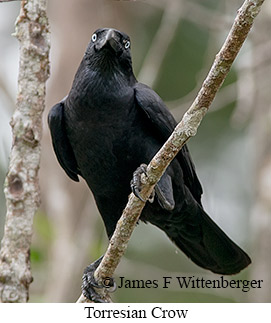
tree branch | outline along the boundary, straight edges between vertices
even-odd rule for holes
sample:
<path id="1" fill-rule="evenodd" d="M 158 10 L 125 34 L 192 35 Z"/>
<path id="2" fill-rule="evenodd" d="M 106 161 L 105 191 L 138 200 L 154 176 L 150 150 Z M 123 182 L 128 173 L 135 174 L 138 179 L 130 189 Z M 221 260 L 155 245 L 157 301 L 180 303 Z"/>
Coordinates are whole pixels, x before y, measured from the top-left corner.
<path id="1" fill-rule="evenodd" d="M 40 144 L 42 132 L 42 115 L 45 105 L 45 83 L 49 75 L 49 39 L 48 22 L 46 14 L 46 0 L 22 0 L 19 18 L 17 17 L 15 35 L 20 43 L 20 55 L 18 85 L 18 91 L 16 107 L 11 123 L 13 134 L 13 143 L 10 158 L 9 170 L 6 179 L 4 188 L 7 204 L 7 211 L 5 228 L 0 255 L 0 302 L 24 302 L 28 300 L 29 286 L 33 279 L 30 268 L 30 251 L 33 217 L 40 203 L 38 176 L 41 149 Z"/>
<path id="2" fill-rule="evenodd" d="M 259 12 L 264 0 L 246 0 L 239 10 L 232 27 L 221 49 L 217 55 L 213 64 L 196 98 L 172 134 L 163 146 L 150 162 L 147 169 L 147 176 L 144 177 L 145 184 L 141 193 L 142 197 L 147 200 L 151 193 L 155 185 L 159 180 L 167 167 L 190 137 L 196 135 L 197 129 L 225 78 L 229 71 L 231 66 L 247 36 L 257 15 Z M 95 277 L 100 284 L 106 277 L 111 277 L 127 247 L 128 242 L 145 204 L 130 193 L 128 204 L 118 222 L 115 230 L 103 259 L 95 273 Z M 97 290 L 105 300 L 108 295 L 106 289 L 101 290 Z M 83 302 L 83 296 L 78 301 Z"/>

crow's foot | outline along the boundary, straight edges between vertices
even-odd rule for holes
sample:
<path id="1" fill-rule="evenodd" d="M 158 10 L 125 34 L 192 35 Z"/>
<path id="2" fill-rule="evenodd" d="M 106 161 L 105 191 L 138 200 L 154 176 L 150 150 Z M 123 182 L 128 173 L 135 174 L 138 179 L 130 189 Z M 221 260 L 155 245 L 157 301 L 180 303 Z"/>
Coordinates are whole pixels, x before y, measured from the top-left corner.
<path id="1" fill-rule="evenodd" d="M 133 177 L 130 183 L 131 189 L 135 196 L 141 200 L 142 202 L 146 202 L 146 200 L 140 194 L 142 187 L 141 175 L 143 174 L 147 175 L 147 166 L 146 164 L 142 164 L 134 171 L 133 176 Z M 151 203 L 153 202 L 154 198 L 154 191 L 153 191 L 149 199 L 147 200 Z"/>
<path id="2" fill-rule="evenodd" d="M 109 292 L 113 292 L 116 288 L 116 285 L 113 279 L 114 278 L 109 277 L 105 278 L 102 284 L 98 284 L 94 277 L 94 273 L 97 268 L 102 260 L 103 256 L 102 256 L 92 264 L 85 268 L 82 280 L 82 292 L 85 297 L 90 300 L 95 302 L 96 303 L 103 303 L 105 302 L 97 292 L 95 289 L 99 289 L 104 288 L 108 289 Z"/>

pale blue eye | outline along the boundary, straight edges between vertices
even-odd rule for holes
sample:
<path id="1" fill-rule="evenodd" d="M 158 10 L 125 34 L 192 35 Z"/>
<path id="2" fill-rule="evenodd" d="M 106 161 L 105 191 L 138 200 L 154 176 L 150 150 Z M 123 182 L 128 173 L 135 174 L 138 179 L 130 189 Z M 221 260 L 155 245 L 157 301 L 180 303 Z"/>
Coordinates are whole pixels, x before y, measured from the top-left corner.
<path id="1" fill-rule="evenodd" d="M 125 49 L 128 49 L 130 46 L 130 41 L 126 41 L 125 45 Z"/>
<path id="2" fill-rule="evenodd" d="M 95 32 L 92 36 L 92 38 L 91 38 L 94 43 L 97 39 L 97 34 Z"/>

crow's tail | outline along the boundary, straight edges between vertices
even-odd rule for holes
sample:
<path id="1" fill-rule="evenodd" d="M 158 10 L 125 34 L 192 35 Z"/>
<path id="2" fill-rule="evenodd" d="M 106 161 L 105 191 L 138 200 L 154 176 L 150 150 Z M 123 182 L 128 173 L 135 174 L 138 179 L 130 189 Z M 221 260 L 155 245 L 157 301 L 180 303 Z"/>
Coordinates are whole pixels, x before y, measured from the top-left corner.
<path id="1" fill-rule="evenodd" d="M 198 265 L 202 267 L 210 270 L 215 273 L 224 274 L 236 274 L 246 267 L 251 263 L 249 256 L 228 237 L 211 219 L 200 207 L 199 210 L 201 213 L 200 220 L 201 236 L 200 234 L 201 239 L 193 239 L 193 233 L 190 240 L 189 238 L 189 234 L 185 233 L 183 238 L 182 233 L 183 229 L 180 230 L 180 234 L 175 237 L 171 238 L 178 247 L 193 261 Z"/>
<path id="2" fill-rule="evenodd" d="M 171 240 L 196 264 L 215 273 L 228 275 L 235 274 L 239 272 L 250 264 L 251 260 L 248 255 L 229 238 L 212 220 L 199 205 L 197 217 L 193 217 L 195 221 L 186 221 L 175 223 L 175 229 L 174 231 L 163 228 Z"/>

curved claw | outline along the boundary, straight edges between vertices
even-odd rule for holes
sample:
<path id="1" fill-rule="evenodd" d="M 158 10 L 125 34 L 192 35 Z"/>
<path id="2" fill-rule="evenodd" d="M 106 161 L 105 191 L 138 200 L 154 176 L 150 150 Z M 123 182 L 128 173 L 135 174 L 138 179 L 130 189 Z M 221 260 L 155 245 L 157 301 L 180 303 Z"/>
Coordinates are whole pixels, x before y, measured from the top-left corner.
<path id="1" fill-rule="evenodd" d="M 133 176 L 133 177 L 130 184 L 131 185 L 131 189 L 135 196 L 141 200 L 142 202 L 146 202 L 148 200 L 146 200 L 142 197 L 140 193 L 142 184 L 141 181 L 141 175 L 144 174 L 146 175 L 147 173 L 146 172 L 147 166 L 146 164 L 142 164 L 134 171 Z"/>
<path id="2" fill-rule="evenodd" d="M 106 288 L 108 292 L 113 292 L 117 289 L 117 285 L 114 280 L 113 278 L 109 277 L 104 278 L 102 282 L 102 284 L 97 283 L 97 282 L 94 277 L 95 270 L 96 270 L 100 263 L 103 257 L 103 256 L 96 260 L 96 261 L 85 268 L 82 280 L 82 292 L 85 297 L 90 300 L 95 302 L 96 303 L 105 303 L 105 300 L 101 298 L 101 296 L 97 293 L 96 289 Z"/>
<path id="3" fill-rule="evenodd" d="M 105 303 L 105 302 L 96 291 L 95 288 L 104 288 L 93 281 L 89 279 L 85 273 L 83 277 L 82 288 L 82 292 L 85 297 L 90 300 L 96 303 Z"/>
<path id="4" fill-rule="evenodd" d="M 141 200 L 141 201 L 145 203 L 146 201 L 141 195 L 139 189 L 138 188 L 131 185 L 132 186 L 132 190 L 135 196 Z"/>
<path id="5" fill-rule="evenodd" d="M 95 290 L 97 288 L 104 288 L 104 286 L 97 283 L 97 282 L 94 277 L 94 273 L 97 268 L 99 265 L 103 257 L 100 257 L 100 258 L 90 265 L 84 270 L 84 273 L 82 279 L 82 285 L 81 287 L 83 295 L 90 300 L 95 302 L 98 303 L 103 303 L 105 302 Z"/>

